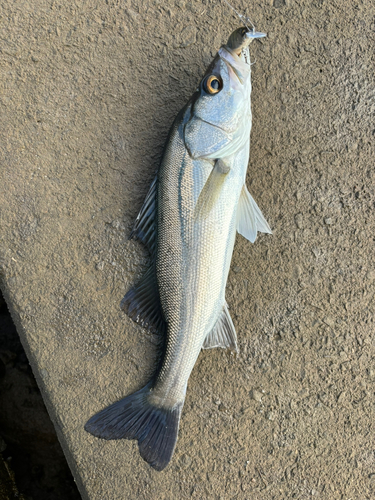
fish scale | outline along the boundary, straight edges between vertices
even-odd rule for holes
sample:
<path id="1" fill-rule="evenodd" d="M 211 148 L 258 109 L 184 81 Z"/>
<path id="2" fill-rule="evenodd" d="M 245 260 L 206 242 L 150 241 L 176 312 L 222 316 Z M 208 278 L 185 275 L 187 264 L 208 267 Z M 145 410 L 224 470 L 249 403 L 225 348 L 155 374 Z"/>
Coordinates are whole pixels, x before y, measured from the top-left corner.
<path id="1" fill-rule="evenodd" d="M 177 440 L 178 429 L 189 377 L 202 348 L 222 347 L 237 350 L 236 332 L 225 301 L 225 289 L 237 231 L 253 243 L 258 231 L 270 233 L 270 228 L 245 185 L 249 151 L 251 123 L 251 71 L 248 45 L 251 40 L 266 35 L 241 28 L 234 32 L 210 65 L 196 92 L 178 115 L 170 131 L 159 170 L 136 221 L 132 236 L 148 246 L 152 259 L 151 266 L 140 283 L 129 290 L 122 302 L 122 308 L 134 321 L 161 335 L 163 350 L 160 363 L 154 377 L 145 387 L 104 409 L 89 420 L 84 428 L 96 436 L 107 439 L 137 439 L 141 456 L 156 470 L 165 469 L 172 457 Z"/>

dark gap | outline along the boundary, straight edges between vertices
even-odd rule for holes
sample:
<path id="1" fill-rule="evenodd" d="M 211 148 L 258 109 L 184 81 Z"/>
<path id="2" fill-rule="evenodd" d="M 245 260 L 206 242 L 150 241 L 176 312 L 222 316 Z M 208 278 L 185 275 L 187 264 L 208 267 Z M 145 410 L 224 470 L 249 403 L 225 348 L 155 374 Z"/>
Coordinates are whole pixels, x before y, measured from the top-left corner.
<path id="1" fill-rule="evenodd" d="M 81 498 L 59 443 L 52 423 L 49 417 L 41 395 L 14 325 L 4 300 L 0 291 L 0 451 L 3 458 L 13 472 L 17 488 L 26 500 L 80 500 Z"/>

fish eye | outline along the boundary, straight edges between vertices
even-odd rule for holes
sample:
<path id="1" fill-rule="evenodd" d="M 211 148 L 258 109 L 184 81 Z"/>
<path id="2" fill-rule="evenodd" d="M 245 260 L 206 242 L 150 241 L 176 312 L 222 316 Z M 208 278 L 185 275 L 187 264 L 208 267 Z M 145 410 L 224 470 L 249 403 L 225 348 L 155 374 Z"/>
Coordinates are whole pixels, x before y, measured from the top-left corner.
<path id="1" fill-rule="evenodd" d="M 218 77 L 215 75 L 209 75 L 205 80 L 203 86 L 205 91 L 210 94 L 216 94 L 221 91 L 223 87 L 223 83 L 220 77 Z"/>
<path id="2" fill-rule="evenodd" d="M 248 31 L 248 29 L 246 28 L 242 28 L 241 33 L 241 35 L 243 38 Z"/>

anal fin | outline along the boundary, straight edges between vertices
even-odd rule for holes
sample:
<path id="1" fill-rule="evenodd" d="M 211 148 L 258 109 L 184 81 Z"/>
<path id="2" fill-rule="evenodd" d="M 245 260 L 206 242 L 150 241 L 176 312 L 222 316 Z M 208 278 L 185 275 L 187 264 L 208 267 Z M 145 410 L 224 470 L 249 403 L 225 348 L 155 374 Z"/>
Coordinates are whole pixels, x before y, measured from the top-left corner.
<path id="1" fill-rule="evenodd" d="M 237 341 L 237 337 L 235 329 L 226 304 L 224 304 L 222 311 L 213 329 L 207 336 L 202 347 L 203 349 L 216 348 L 214 347 L 229 348 L 238 353 Z"/>

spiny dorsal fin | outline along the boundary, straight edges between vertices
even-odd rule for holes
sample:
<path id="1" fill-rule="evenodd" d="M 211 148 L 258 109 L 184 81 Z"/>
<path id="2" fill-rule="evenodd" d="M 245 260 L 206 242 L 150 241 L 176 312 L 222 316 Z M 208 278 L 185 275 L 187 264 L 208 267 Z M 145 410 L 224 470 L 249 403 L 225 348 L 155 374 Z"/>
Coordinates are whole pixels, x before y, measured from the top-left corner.
<path id="1" fill-rule="evenodd" d="M 249 192 L 248 191 L 246 185 L 244 185 L 241 192 L 237 210 L 237 231 L 243 236 L 251 242 L 254 243 L 257 235 L 257 231 L 265 233 L 272 234 L 271 230 L 261 211 Z"/>
<path id="2" fill-rule="evenodd" d="M 224 348 L 229 348 L 237 352 L 238 352 L 237 343 L 237 337 L 235 329 L 226 304 L 224 304 L 222 311 L 213 329 L 207 336 L 202 347 L 204 349 L 219 347 Z"/>
<path id="3" fill-rule="evenodd" d="M 157 186 L 157 175 L 153 181 L 146 197 L 143 205 L 136 219 L 134 227 L 130 237 L 140 241 L 146 245 L 152 255 L 154 255 L 156 242 L 156 208 Z"/>
<path id="4" fill-rule="evenodd" d="M 127 293 L 121 303 L 121 307 L 131 319 L 145 328 L 155 333 L 164 333 L 165 323 L 162 312 L 155 271 L 155 266 L 152 265 L 137 285 L 132 287 Z"/>

